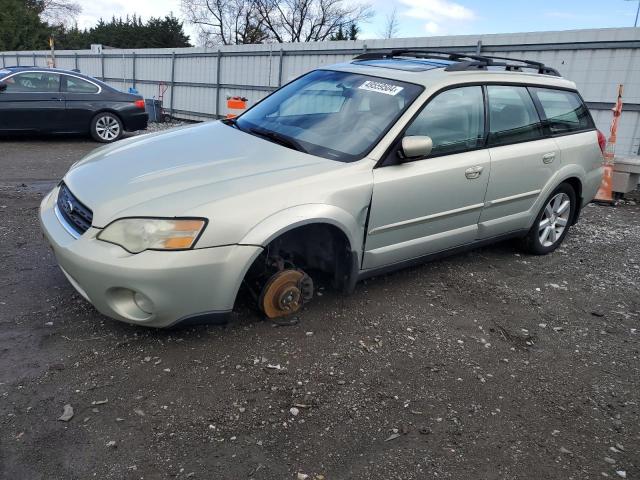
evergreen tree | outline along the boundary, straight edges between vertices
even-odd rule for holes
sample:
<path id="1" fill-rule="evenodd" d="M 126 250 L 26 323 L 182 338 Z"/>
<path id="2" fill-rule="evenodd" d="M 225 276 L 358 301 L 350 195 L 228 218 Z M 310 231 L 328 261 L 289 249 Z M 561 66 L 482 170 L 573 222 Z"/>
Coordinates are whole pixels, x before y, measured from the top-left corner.
<path id="1" fill-rule="evenodd" d="M 0 0 L 0 51 L 27 50 L 37 50 L 46 49 L 48 44 L 49 28 L 46 23 L 41 21 L 39 15 L 42 11 L 43 5 L 41 1 L 29 0 Z"/>
<path id="2" fill-rule="evenodd" d="M 360 28 L 354 23 L 350 23 L 346 31 L 345 30 L 342 25 L 339 26 L 337 32 L 330 36 L 329 40 L 333 41 L 348 40 L 357 40 L 357 37 L 360 32 Z"/>

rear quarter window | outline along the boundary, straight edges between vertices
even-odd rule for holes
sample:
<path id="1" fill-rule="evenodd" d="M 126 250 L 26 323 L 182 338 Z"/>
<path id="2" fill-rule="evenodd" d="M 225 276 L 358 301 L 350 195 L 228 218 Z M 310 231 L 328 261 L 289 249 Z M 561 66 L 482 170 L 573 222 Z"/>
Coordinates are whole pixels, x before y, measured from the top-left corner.
<path id="1" fill-rule="evenodd" d="M 548 125 L 552 133 L 559 134 L 575 132 L 587 130 L 595 128 L 593 122 L 586 106 L 583 102 L 578 94 L 574 92 L 541 88 L 531 88 L 531 92 L 537 99 L 541 105 Z"/>
<path id="2" fill-rule="evenodd" d="M 79 78 L 67 76 L 65 74 L 65 78 L 64 91 L 71 93 L 85 93 L 89 94 L 98 92 L 99 88 L 94 84 Z"/>

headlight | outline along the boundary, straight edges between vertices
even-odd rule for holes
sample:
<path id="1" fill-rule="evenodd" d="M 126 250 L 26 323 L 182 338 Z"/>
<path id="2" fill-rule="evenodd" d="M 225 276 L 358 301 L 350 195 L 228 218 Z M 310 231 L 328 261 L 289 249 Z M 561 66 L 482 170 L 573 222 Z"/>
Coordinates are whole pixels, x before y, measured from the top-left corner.
<path id="1" fill-rule="evenodd" d="M 97 238 L 103 241 L 117 244 L 131 253 L 139 253 L 146 250 L 182 250 L 192 248 L 206 225 L 207 219 L 175 219 L 169 218 L 165 219 L 149 218 L 126 218 L 117 220 L 110 224 L 98 234 Z"/>

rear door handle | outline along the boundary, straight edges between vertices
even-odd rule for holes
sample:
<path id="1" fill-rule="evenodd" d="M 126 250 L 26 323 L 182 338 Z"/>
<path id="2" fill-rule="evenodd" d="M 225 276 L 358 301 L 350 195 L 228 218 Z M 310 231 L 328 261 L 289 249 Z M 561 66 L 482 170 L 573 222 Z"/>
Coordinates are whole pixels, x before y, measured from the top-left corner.
<path id="1" fill-rule="evenodd" d="M 475 166 L 469 168 L 465 170 L 465 175 L 467 179 L 477 179 L 481 174 L 483 170 L 483 166 Z"/>
<path id="2" fill-rule="evenodd" d="M 551 152 L 546 154 L 542 156 L 543 163 L 548 164 L 553 162 L 556 157 L 556 153 L 555 152 Z"/>

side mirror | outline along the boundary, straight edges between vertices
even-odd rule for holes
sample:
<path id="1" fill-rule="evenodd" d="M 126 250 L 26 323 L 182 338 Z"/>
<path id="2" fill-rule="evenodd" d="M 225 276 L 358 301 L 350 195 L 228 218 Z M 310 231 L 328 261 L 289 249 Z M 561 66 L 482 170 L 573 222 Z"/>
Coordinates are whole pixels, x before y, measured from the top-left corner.
<path id="1" fill-rule="evenodd" d="M 2 82 L 0 82 L 0 92 L 1 92 L 7 89 L 7 84 Z"/>
<path id="2" fill-rule="evenodd" d="M 426 156 L 430 154 L 433 147 L 433 143 L 431 138 L 427 136 L 406 136 L 402 139 L 402 143 L 401 147 L 404 158 L 409 159 Z"/>

